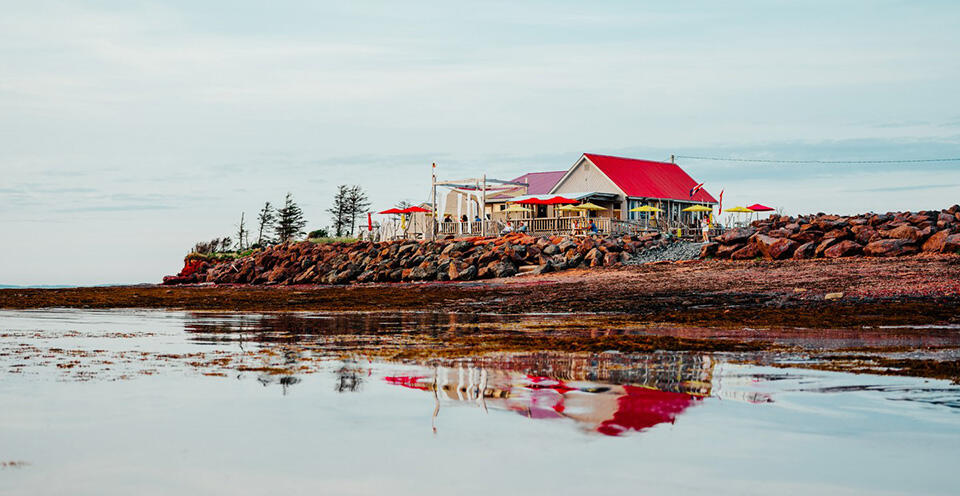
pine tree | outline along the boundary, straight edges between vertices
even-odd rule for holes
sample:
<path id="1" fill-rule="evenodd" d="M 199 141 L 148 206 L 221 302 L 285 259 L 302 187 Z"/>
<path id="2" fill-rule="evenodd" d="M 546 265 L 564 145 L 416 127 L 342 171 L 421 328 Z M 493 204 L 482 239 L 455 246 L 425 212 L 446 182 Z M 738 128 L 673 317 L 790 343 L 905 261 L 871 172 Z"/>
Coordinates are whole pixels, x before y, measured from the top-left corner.
<path id="1" fill-rule="evenodd" d="M 276 219 L 276 214 L 272 206 L 268 200 L 258 214 L 258 221 L 259 225 L 258 234 L 257 245 L 263 246 L 266 237 L 266 241 L 269 242 L 270 231 L 273 230 Z"/>
<path id="2" fill-rule="evenodd" d="M 357 219 L 367 212 L 370 205 L 366 194 L 359 185 L 355 185 L 348 189 L 347 200 L 347 210 L 350 223 L 350 234 L 352 235 L 356 229 Z"/>
<path id="3" fill-rule="evenodd" d="M 338 189 L 333 201 L 333 206 L 327 210 L 333 220 L 332 227 L 337 237 L 342 237 L 346 226 L 349 220 L 348 200 L 350 189 L 345 185 L 339 185 Z"/>
<path id="4" fill-rule="evenodd" d="M 300 208 L 293 199 L 292 194 L 288 192 L 285 198 L 284 206 L 277 210 L 277 220 L 276 231 L 279 241 L 283 242 L 294 239 L 305 234 L 304 229 L 307 223 Z"/>

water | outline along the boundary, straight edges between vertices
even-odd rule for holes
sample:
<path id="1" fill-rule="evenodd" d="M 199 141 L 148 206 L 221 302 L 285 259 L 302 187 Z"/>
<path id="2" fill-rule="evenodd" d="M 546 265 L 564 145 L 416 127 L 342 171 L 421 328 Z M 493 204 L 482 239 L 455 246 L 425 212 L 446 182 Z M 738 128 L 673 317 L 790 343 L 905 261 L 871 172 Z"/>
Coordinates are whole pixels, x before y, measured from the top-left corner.
<path id="1" fill-rule="evenodd" d="M 397 342 L 414 342 L 416 333 L 437 338 L 474 332 L 541 332 L 552 326 L 566 333 L 584 332 L 584 320 L 561 316 L 507 317 L 421 314 L 258 315 L 136 311 L 0 311 L 0 494 L 638 494 L 957 494 L 953 471 L 960 459 L 960 388 L 946 381 L 779 368 L 735 363 L 746 357 L 727 353 L 578 354 L 534 353 L 407 361 L 385 360 Z M 860 338 L 863 331 L 817 333 L 806 342 L 813 348 Z M 624 331 L 709 335 L 726 331 L 643 328 Z M 950 329 L 939 329 L 920 341 L 953 344 Z M 910 332 L 893 328 L 890 340 L 901 345 Z M 800 343 L 804 331 L 783 334 Z"/>

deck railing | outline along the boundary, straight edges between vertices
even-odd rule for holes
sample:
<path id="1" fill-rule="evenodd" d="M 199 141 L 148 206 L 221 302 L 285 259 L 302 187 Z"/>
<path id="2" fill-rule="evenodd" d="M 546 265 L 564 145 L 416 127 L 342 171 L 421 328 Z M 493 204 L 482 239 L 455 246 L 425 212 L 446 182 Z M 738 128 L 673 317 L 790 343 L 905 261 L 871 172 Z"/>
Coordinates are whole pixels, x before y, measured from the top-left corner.
<path id="1" fill-rule="evenodd" d="M 613 223 L 620 221 L 605 217 L 588 218 L 587 217 L 565 217 L 509 219 L 514 231 L 521 229 L 521 221 L 529 234 L 562 234 L 583 233 L 588 230 L 589 221 L 592 220 L 600 233 L 612 233 Z M 483 231 L 488 235 L 498 235 L 506 225 L 506 221 L 483 221 L 484 226 L 479 222 L 444 222 L 440 224 L 439 232 L 443 235 L 480 235 Z M 480 229 L 485 226 L 485 230 Z"/>

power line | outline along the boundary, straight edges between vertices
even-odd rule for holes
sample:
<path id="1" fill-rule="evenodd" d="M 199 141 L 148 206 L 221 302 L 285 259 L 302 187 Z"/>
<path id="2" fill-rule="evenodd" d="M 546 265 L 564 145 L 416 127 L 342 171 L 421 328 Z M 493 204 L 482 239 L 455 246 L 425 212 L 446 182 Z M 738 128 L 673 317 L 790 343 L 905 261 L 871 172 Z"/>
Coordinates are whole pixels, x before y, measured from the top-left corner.
<path id="1" fill-rule="evenodd" d="M 910 163 L 958 162 L 960 162 L 960 157 L 952 158 L 916 159 L 882 160 L 787 160 L 765 159 L 751 159 L 737 158 L 676 155 L 675 158 L 680 159 L 682 158 L 687 159 L 721 161 L 738 162 L 767 163 L 802 164 L 887 164 Z"/>

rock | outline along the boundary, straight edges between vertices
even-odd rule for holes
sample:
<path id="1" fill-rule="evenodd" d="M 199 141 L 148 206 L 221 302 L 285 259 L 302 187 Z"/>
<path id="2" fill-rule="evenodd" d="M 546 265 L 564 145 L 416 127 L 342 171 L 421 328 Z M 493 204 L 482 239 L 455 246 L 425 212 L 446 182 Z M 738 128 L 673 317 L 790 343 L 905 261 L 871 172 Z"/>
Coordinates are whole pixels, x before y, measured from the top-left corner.
<path id="1" fill-rule="evenodd" d="M 825 300 L 833 300 L 842 298 L 844 296 L 844 292 L 834 292 L 830 293 L 827 293 L 824 297 Z"/>
<path id="2" fill-rule="evenodd" d="M 902 225 L 893 229 L 881 232 L 881 236 L 885 238 L 900 239 L 908 240 L 914 242 L 920 237 L 920 230 L 915 227 L 907 225 Z"/>
<path id="3" fill-rule="evenodd" d="M 834 238 L 824 238 L 817 246 L 815 252 L 815 257 L 820 257 L 824 256 L 824 252 L 830 247 L 838 242 L 838 240 Z"/>
<path id="4" fill-rule="evenodd" d="M 730 229 L 719 237 L 719 241 L 723 244 L 728 245 L 737 244 L 745 242 L 756 233 L 756 230 L 752 228 L 736 228 L 734 229 Z"/>
<path id="5" fill-rule="evenodd" d="M 517 267 L 513 264 L 509 262 L 501 262 L 496 265 L 494 271 L 494 275 L 499 278 L 507 277 L 511 277 L 517 274 Z"/>
<path id="6" fill-rule="evenodd" d="M 917 252 L 917 246 L 910 239 L 879 239 L 868 244 L 863 248 L 863 253 L 868 256 L 879 257 L 888 257 L 912 254 Z"/>
<path id="7" fill-rule="evenodd" d="M 796 242 L 787 238 L 775 238 L 759 234 L 754 239 L 759 249 L 765 258 L 773 260 L 779 260 L 789 258 L 798 244 Z"/>
<path id="8" fill-rule="evenodd" d="M 838 258 L 851 256 L 860 254 L 863 248 L 862 245 L 850 240 L 844 240 L 832 245 L 823 252 L 824 257 L 829 258 Z"/>
<path id="9" fill-rule="evenodd" d="M 960 234 L 952 234 L 944 240 L 944 244 L 941 250 L 942 253 L 951 253 L 960 254 Z"/>
<path id="10" fill-rule="evenodd" d="M 734 260 L 744 260 L 751 259 L 759 257 L 761 253 L 759 249 L 755 243 L 749 243 L 744 246 L 730 255 L 730 258 Z"/>
<path id="11" fill-rule="evenodd" d="M 619 252 L 609 252 L 604 257 L 604 265 L 608 266 L 613 265 L 620 262 L 620 256 Z"/>
<path id="12" fill-rule="evenodd" d="M 814 258 L 817 245 L 818 244 L 812 241 L 810 242 L 804 243 L 795 248 L 792 259 L 798 260 L 803 259 L 809 259 Z"/>
<path id="13" fill-rule="evenodd" d="M 555 255 L 561 251 L 559 247 L 556 245 L 552 244 L 548 244 L 543 248 L 542 253 L 549 256 Z"/>
<path id="14" fill-rule="evenodd" d="M 732 244 L 730 245 L 720 245 L 717 250 L 716 253 L 717 258 L 724 259 L 729 259 L 733 253 L 737 252 L 745 246 L 744 244 Z"/>
<path id="15" fill-rule="evenodd" d="M 540 265 L 534 269 L 531 273 L 536 275 L 548 273 L 553 271 L 554 267 L 552 263 L 548 262 L 547 263 Z M 555 245 L 550 245 L 553 246 Z"/>
<path id="16" fill-rule="evenodd" d="M 938 253 L 943 250 L 946 239 L 950 234 L 948 230 L 943 230 L 931 235 L 923 244 L 921 249 L 925 252 Z"/>
<path id="17" fill-rule="evenodd" d="M 706 243 L 701 247 L 699 258 L 704 259 L 714 256 L 717 252 L 719 244 L 714 242 Z"/>

